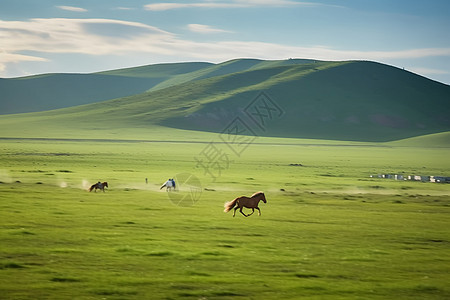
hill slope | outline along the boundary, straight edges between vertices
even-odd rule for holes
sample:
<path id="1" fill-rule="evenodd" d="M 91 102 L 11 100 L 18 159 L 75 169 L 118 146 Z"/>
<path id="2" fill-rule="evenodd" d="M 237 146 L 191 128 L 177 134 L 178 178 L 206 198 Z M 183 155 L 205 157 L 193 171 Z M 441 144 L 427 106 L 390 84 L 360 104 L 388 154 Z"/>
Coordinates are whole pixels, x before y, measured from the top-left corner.
<path id="1" fill-rule="evenodd" d="M 158 79 L 134 78 L 119 76 L 72 74 L 48 74 L 48 75 L 19 79 L 0 79 L 0 114 L 6 114 L 41 111 L 78 105 L 97 102 L 144 92 L 151 86 L 161 82 Z"/>
<path id="2" fill-rule="evenodd" d="M 0 79 L 0 114 L 6 114 L 41 111 L 74 106 L 102 101 L 141 93 L 168 79 L 181 73 L 192 72 L 210 65 L 206 63 L 181 63 L 177 64 L 165 64 L 140 67 L 89 74 L 51 74 L 9 79 Z"/>
<path id="3" fill-rule="evenodd" d="M 162 125 L 188 129 L 222 132 L 233 118 L 238 116 L 243 120 L 249 120 L 247 125 L 258 135 L 304 138 L 377 141 L 387 141 L 450 130 L 450 87 L 399 69 L 372 62 L 351 62 L 347 63 L 321 63 L 264 69 L 237 74 L 221 78 L 214 89 L 218 91 L 224 86 L 230 91 L 233 81 L 249 83 L 244 90 L 234 87 L 235 93 L 229 93 L 224 100 L 206 104 L 192 114 L 163 120 Z M 279 117 L 261 117 L 270 113 L 266 108 L 251 104 L 258 96 L 262 91 L 282 110 L 283 115 Z M 254 118 L 242 112 L 250 105 L 247 111 L 256 115 L 256 122 L 266 122 L 263 127 L 255 125 Z M 260 78 L 252 83 L 250 79 Z M 255 110 L 259 108 L 259 116 Z"/>
<path id="4" fill-rule="evenodd" d="M 389 142 L 388 144 L 393 146 L 414 147 L 420 147 L 424 146 L 431 147 L 446 148 L 450 148 L 450 131 L 445 132 L 427 135 L 415 137 Z"/>
<path id="5" fill-rule="evenodd" d="M 201 62 L 175 63 L 159 64 L 86 74 L 51 74 L 9 79 L 0 79 L 0 114 L 7 114 L 42 111 L 86 104 L 143 93 L 148 90 L 156 90 L 191 81 L 229 74 L 255 68 L 288 64 L 302 64 L 309 60 L 265 61 L 253 59 L 242 59 L 216 64 Z"/>
<path id="6" fill-rule="evenodd" d="M 45 126 L 47 134 L 61 135 L 61 125 L 74 130 L 97 130 L 121 132 L 141 129 L 158 130 L 164 127 L 221 133 L 229 129 L 237 129 L 233 125 L 245 125 L 239 133 L 263 136 L 343 140 L 366 141 L 387 141 L 440 132 L 450 131 L 450 87 L 427 79 L 409 72 L 385 65 L 371 62 L 320 62 L 300 61 L 268 62 L 253 60 L 238 60 L 218 65 L 212 65 L 190 72 L 177 74 L 166 80 L 173 81 L 168 86 L 150 90 L 144 93 L 114 100 L 53 111 L 22 115 L 0 116 L 0 126 L 13 128 L 19 135 L 25 127 L 29 136 L 35 127 Z M 0 136 L 12 136 L 15 132 L 0 130 Z M 240 123 L 233 123 L 237 116 Z"/>

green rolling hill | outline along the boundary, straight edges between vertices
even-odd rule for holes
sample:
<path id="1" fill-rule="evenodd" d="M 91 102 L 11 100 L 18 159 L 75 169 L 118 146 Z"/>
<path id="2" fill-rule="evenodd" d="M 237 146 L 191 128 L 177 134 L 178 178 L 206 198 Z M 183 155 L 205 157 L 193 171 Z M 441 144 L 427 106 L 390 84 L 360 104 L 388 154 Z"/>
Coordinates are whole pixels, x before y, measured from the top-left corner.
<path id="1" fill-rule="evenodd" d="M 450 130 L 450 87 L 393 67 L 371 62 L 349 62 L 347 63 L 321 63 L 264 69 L 238 74 L 224 78 L 217 85 L 217 91 L 222 86 L 227 86 L 226 90 L 238 91 L 227 95 L 224 101 L 218 101 L 206 104 L 191 114 L 181 117 L 175 117 L 164 121 L 163 125 L 186 129 L 221 131 L 227 121 L 234 115 L 246 116 L 241 111 L 263 90 L 284 112 L 283 116 L 268 123 L 261 135 L 303 138 L 356 140 L 377 141 L 387 141 Z M 245 88 L 238 87 L 238 82 L 249 82 Z M 257 83 L 250 80 L 246 78 L 258 78 Z M 235 87 L 231 87 L 232 80 L 236 80 Z"/>
<path id="2" fill-rule="evenodd" d="M 35 76 L 7 79 L 0 79 L 0 114 L 6 114 L 42 111 L 97 102 L 141 93 L 181 73 L 192 72 L 210 65 L 206 63 L 182 63 L 180 64 L 164 64 L 118 70 L 89 74 L 47 74 Z"/>
<path id="3" fill-rule="evenodd" d="M 159 64 L 86 74 L 46 74 L 26 77 L 7 79 L 0 78 L 0 114 L 7 114 L 42 111 L 92 103 L 138 94 L 150 90 L 165 88 L 187 82 L 197 80 L 244 71 L 250 69 L 289 64 L 299 64 L 309 62 L 309 60 L 267 61 L 253 59 L 232 60 L 219 64 L 215 64 L 203 62 L 173 63 Z"/>
<path id="4" fill-rule="evenodd" d="M 377 63 L 364 61 L 328 62 L 305 60 L 266 61 L 247 59 L 226 62 L 221 64 L 195 63 L 156 65 L 97 73 L 90 75 L 145 80 L 149 80 L 145 92 L 102 102 L 37 113 L 0 116 L 0 136 L 46 136 L 60 137 L 71 134 L 86 135 L 95 131 L 124 138 L 123 133 L 128 133 L 165 131 L 169 128 L 202 132 L 222 133 L 241 125 L 239 133 L 261 136 L 383 142 L 442 132 L 450 131 L 450 86 L 433 81 L 404 70 Z"/>
<path id="5" fill-rule="evenodd" d="M 388 144 L 393 146 L 414 147 L 421 147 L 425 146 L 430 147 L 450 148 L 450 131 L 447 132 L 445 132 L 420 136 L 404 139 L 399 140 L 387 143 Z"/>

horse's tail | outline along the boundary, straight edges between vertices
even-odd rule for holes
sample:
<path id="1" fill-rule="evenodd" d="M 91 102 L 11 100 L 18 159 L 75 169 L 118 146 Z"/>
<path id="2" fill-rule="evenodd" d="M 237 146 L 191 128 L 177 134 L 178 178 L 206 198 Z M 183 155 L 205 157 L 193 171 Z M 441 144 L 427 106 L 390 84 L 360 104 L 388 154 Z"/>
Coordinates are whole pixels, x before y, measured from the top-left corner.
<path id="1" fill-rule="evenodd" d="M 165 187 L 166 187 L 166 184 L 163 184 L 160 188 L 160 190 Z"/>
<path id="2" fill-rule="evenodd" d="M 231 210 L 236 205 L 238 198 L 235 198 L 234 200 L 227 202 L 224 204 L 224 212 L 227 212 Z"/>
<path id="3" fill-rule="evenodd" d="M 95 184 L 93 185 L 89 188 L 89 192 L 90 192 L 95 188 Z"/>

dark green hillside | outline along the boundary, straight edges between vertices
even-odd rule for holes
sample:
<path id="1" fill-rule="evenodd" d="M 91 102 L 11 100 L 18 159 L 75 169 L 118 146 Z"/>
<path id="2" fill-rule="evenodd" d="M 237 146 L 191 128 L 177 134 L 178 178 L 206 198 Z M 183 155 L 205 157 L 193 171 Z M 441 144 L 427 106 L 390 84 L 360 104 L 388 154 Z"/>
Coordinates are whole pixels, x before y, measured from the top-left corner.
<path id="1" fill-rule="evenodd" d="M 179 74 L 190 73 L 212 65 L 208 63 L 176 63 L 172 64 L 161 64 L 115 70 L 89 74 L 50 74 L 10 79 L 0 79 L 0 114 L 6 114 L 41 111 L 87 104 L 141 93 Z"/>
<path id="2" fill-rule="evenodd" d="M 159 78 L 136 78 L 120 76 L 97 75 L 91 74 L 47 74 L 49 75 L 36 76 L 27 78 L 9 79 L 0 79 L 0 114 L 7 114 L 40 111 L 73 106 L 97 102 L 120 97 L 141 93 L 163 80 Z"/>
<path id="3" fill-rule="evenodd" d="M 273 76 L 258 88 L 231 95 L 223 101 L 207 104 L 193 114 L 164 121 L 163 125 L 198 130 L 209 130 L 219 132 L 224 129 L 226 122 L 230 122 L 234 116 L 239 116 L 245 120 L 247 116 L 241 112 L 261 91 L 266 92 L 269 97 L 281 107 L 285 113 L 279 118 L 274 118 L 264 126 L 264 132 L 250 121 L 248 126 L 253 127 L 256 134 L 275 136 L 307 138 L 375 141 L 386 141 L 450 130 L 450 87 L 400 69 L 372 62 L 324 63 L 283 67 L 285 71 L 279 75 L 279 81 Z M 224 83 L 240 77 L 245 78 L 244 73 L 222 78 Z M 246 72 L 253 79 L 258 73 Z M 272 69 L 263 69 L 268 73 Z"/>
<path id="4" fill-rule="evenodd" d="M 42 111 L 98 102 L 142 93 L 148 90 L 156 90 L 192 81 L 244 71 L 254 68 L 305 63 L 309 60 L 267 61 L 248 59 L 242 59 L 216 64 L 201 62 L 175 63 L 159 64 L 114 70 L 90 74 L 50 74 L 10 79 L 0 79 L 0 114 L 7 114 Z"/>
<path id="5" fill-rule="evenodd" d="M 177 75 L 157 85 L 149 90 L 155 90 L 177 85 L 195 80 L 205 79 L 218 76 L 229 75 L 235 73 L 266 68 L 283 66 L 304 64 L 313 62 L 312 60 L 300 59 L 278 60 L 273 60 L 267 61 L 255 59 L 237 59 L 217 64 L 213 64 L 201 69 L 195 71 Z"/>
<path id="6" fill-rule="evenodd" d="M 38 130 L 40 126 L 45 128 L 45 136 L 62 136 L 65 132 L 86 133 L 93 129 L 118 136 L 123 132 L 131 133 L 135 131 L 166 127 L 222 133 L 237 116 L 251 130 L 243 133 L 264 136 L 362 141 L 390 141 L 428 134 L 450 131 L 450 86 L 439 83 L 400 69 L 377 63 L 361 61 L 345 62 L 329 62 L 293 60 L 278 61 L 236 60 L 216 65 L 209 65 L 191 72 L 175 74 L 155 87 L 147 92 L 104 102 L 39 113 L 0 117 L 0 128 L 14 128 L 4 133 L 0 130 L 0 136 L 11 136 L 16 135 L 27 136 L 43 135 L 42 130 Z M 258 95 L 268 96 L 265 108 Z M 143 78 L 138 76 L 134 78 L 148 80 L 153 78 Z"/>

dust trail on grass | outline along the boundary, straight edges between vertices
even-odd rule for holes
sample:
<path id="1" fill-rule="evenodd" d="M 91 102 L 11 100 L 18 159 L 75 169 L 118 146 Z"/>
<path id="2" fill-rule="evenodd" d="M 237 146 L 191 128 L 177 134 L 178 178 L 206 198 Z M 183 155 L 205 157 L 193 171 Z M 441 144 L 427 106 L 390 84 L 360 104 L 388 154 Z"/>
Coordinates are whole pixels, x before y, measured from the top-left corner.
<path id="1" fill-rule="evenodd" d="M 0 169 L 0 182 L 8 183 L 12 183 L 12 181 L 13 181 L 11 176 L 10 176 L 8 171 L 6 170 L 4 170 Z"/>
<path id="2" fill-rule="evenodd" d="M 60 181 L 59 183 L 59 187 L 64 188 L 68 187 L 68 183 L 64 181 Z"/>
<path id="3" fill-rule="evenodd" d="M 56 178 L 56 185 L 61 188 L 67 188 L 69 185 L 67 181 L 63 178 L 62 179 L 61 175 L 57 175 Z"/>
<path id="4" fill-rule="evenodd" d="M 90 185 L 88 180 L 84 179 L 83 178 L 81 184 L 80 188 L 84 190 L 88 190 L 91 185 Z"/>

